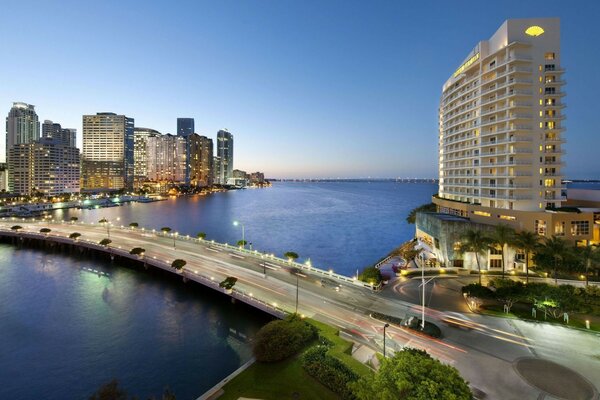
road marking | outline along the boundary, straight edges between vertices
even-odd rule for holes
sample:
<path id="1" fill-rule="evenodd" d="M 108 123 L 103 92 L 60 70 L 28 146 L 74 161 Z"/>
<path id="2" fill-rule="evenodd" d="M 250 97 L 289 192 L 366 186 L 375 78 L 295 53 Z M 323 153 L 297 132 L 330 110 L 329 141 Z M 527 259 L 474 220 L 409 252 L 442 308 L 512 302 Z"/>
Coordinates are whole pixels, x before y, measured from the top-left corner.
<path id="1" fill-rule="evenodd" d="M 206 249 L 213 252 L 220 253 L 220 251 L 216 249 L 209 247 L 206 248 Z"/>
<path id="2" fill-rule="evenodd" d="M 236 258 L 240 259 L 244 259 L 246 258 L 240 255 L 230 253 L 230 256 Z"/>

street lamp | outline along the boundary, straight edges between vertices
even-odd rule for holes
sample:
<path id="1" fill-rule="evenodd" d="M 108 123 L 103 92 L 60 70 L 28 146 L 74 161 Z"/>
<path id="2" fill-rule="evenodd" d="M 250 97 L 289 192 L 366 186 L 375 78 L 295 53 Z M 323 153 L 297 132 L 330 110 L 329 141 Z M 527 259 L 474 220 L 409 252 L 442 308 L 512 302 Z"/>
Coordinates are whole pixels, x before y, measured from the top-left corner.
<path id="1" fill-rule="evenodd" d="M 236 226 L 240 225 L 242 230 L 242 246 L 245 250 L 245 229 L 244 224 L 236 220 L 236 221 L 233 222 L 233 225 Z"/>
<path id="2" fill-rule="evenodd" d="M 387 323 L 384 325 L 383 332 L 383 357 L 386 358 L 386 328 L 388 328 L 390 326 L 389 323 Z"/>

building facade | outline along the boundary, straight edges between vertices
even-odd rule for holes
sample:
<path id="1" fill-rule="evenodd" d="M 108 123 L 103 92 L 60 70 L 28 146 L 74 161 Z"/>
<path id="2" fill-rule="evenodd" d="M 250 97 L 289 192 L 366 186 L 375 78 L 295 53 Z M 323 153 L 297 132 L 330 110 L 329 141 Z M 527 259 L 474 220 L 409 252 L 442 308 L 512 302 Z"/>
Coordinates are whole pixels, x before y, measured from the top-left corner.
<path id="1" fill-rule="evenodd" d="M 14 145 L 34 142 L 40 138 L 40 125 L 38 116 L 35 110 L 35 106 L 21 102 L 14 102 L 10 110 L 6 119 L 6 139 L 4 143 L 4 150 L 2 153 L 3 161 L 9 162 L 9 154 L 10 150 Z M 9 181 L 9 191 L 13 190 Z"/>
<path id="2" fill-rule="evenodd" d="M 68 193 L 78 193 L 80 189 L 80 156 L 79 149 L 64 142 L 58 138 L 48 137 L 34 142 L 19 144 L 12 146 L 9 152 L 10 163 L 8 169 L 9 183 L 14 194 L 25 195 L 40 194 L 48 196 L 53 196 Z"/>
<path id="3" fill-rule="evenodd" d="M 203 187 L 212 186 L 214 174 L 213 165 L 213 143 L 212 139 L 194 133 L 187 138 L 190 158 L 189 159 L 188 164 L 190 172 L 190 184 L 194 186 Z"/>
<path id="4" fill-rule="evenodd" d="M 134 127 L 134 189 L 139 189 L 148 178 L 148 138 L 151 136 L 159 136 L 162 134 L 154 129 L 138 127 Z"/>
<path id="5" fill-rule="evenodd" d="M 177 118 L 177 136 L 183 137 L 187 139 L 195 132 L 195 122 L 193 118 Z M 191 170 L 192 166 L 188 163 L 185 169 L 185 183 L 190 185 Z M 188 140 L 186 151 L 186 159 L 191 161 L 191 151 L 190 146 L 191 144 Z"/>
<path id="6" fill-rule="evenodd" d="M 186 157 L 187 147 L 187 140 L 183 137 L 168 134 L 164 135 L 149 135 L 147 138 L 147 176 L 148 180 L 157 182 L 184 183 L 187 161 Z"/>
<path id="7" fill-rule="evenodd" d="M 490 39 L 478 43 L 443 86 L 439 117 L 439 192 L 432 200 L 437 209 L 437 213 L 417 213 L 416 236 L 426 255 L 441 265 L 477 269 L 473 254 L 460 254 L 457 250 L 464 232 L 469 229 L 491 231 L 494 225 L 506 225 L 518 231 L 532 231 L 543 237 L 557 236 L 576 244 L 592 244 L 598 235 L 599 211 L 574 207 L 561 207 L 566 200 L 562 183 L 562 161 L 564 137 L 563 69 L 560 62 L 560 26 L 558 18 L 544 19 L 519 19 L 506 21 Z M 490 248 L 482 257 L 482 269 L 501 269 L 501 250 Z M 524 255 L 509 246 L 505 262 L 508 269 L 524 267 Z"/>
<path id="8" fill-rule="evenodd" d="M 559 207 L 564 199 L 562 195 L 563 137 L 564 101 L 560 45 L 560 26 L 558 18 L 544 19 L 518 19 L 506 21 L 490 39 L 479 42 L 443 86 L 439 117 L 439 197 L 485 207 L 512 210 L 535 211 Z"/>
<path id="9" fill-rule="evenodd" d="M 216 183 L 223 185 L 227 184 L 229 179 L 233 177 L 233 164 L 234 158 L 233 151 L 234 139 L 232 134 L 226 130 L 219 130 L 217 134 L 217 154 L 219 165 L 217 173 L 218 173 Z"/>
<path id="10" fill-rule="evenodd" d="M 47 138 L 54 139 L 63 144 L 72 147 L 76 147 L 76 129 L 67 128 L 63 128 L 59 123 L 55 123 L 49 120 L 45 120 L 42 125 L 42 138 Z"/>
<path id="11" fill-rule="evenodd" d="M 89 191 L 100 191 L 133 190 L 134 164 L 134 119 L 126 116 L 113 113 L 98 113 L 94 115 L 83 115 L 83 122 L 82 185 L 82 190 Z"/>

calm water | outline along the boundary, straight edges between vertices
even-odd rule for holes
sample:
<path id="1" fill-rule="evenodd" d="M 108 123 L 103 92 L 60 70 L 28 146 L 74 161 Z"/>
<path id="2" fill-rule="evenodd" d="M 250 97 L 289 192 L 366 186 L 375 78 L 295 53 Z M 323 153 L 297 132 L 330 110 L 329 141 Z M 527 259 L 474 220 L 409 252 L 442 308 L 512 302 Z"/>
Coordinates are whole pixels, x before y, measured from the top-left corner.
<path id="1" fill-rule="evenodd" d="M 272 188 L 233 191 L 205 196 L 182 197 L 148 204 L 133 204 L 95 210 L 66 210 L 56 212 L 55 216 L 62 219 L 77 216 L 82 220 L 96 222 L 104 217 L 113 220 L 119 216 L 121 225 L 136 221 L 142 226 L 159 229 L 164 226 L 168 226 L 182 234 L 194 235 L 200 231 L 206 232 L 209 239 L 230 243 L 234 243 L 241 239 L 241 227 L 233 226 L 233 220 L 244 222 L 246 240 L 259 250 L 281 255 L 287 251 L 295 251 L 304 259 L 310 258 L 313 265 L 326 269 L 332 268 L 337 272 L 352 276 L 357 270 L 375 262 L 394 248 L 414 235 L 414 226 L 406 224 L 405 218 L 412 208 L 430 201 L 431 195 L 437 192 L 437 184 L 414 184 L 387 182 L 364 183 L 338 182 L 333 183 L 275 183 Z"/>
<path id="2" fill-rule="evenodd" d="M 81 259 L 29 249 L 16 249 L 9 245 L 0 244 L 0 399 L 85 399 L 102 384 L 116 377 L 131 394 L 137 394 L 142 399 L 161 394 L 164 387 L 169 386 L 181 400 L 194 399 L 241 365 L 249 356 L 249 347 L 232 330 L 251 337 L 267 319 L 244 308 L 233 306 L 225 299 L 198 286 L 159 276 L 85 258 Z M 101 269 L 111 276 L 102 278 L 81 268 Z"/>
<path id="3" fill-rule="evenodd" d="M 165 385 L 174 390 L 179 400 L 194 399 L 243 363 L 249 355 L 249 348 L 236 332 L 251 337 L 267 319 L 240 306 L 234 306 L 210 290 L 161 275 L 126 268 L 103 261 L 29 249 L 19 249 L 0 243 L 0 399 L 84 399 L 103 383 L 115 377 L 119 379 L 127 390 L 143 399 L 161 393 Z M 151 228 L 169 226 L 183 234 L 208 233 L 209 238 L 231 243 L 241 239 L 241 229 L 232 225 L 234 219 L 245 223 L 246 239 L 258 249 L 279 254 L 292 249 L 319 266 L 351 275 L 362 266 L 370 264 L 413 235 L 414 227 L 406 224 L 405 218 L 410 209 L 428 201 L 437 188 L 432 184 L 402 184 L 389 183 L 278 183 L 273 188 L 227 192 L 204 197 L 186 197 L 148 204 L 133 204 L 97 210 L 66 210 L 56 212 L 55 217 L 66 218 L 74 215 L 85 221 L 97 221 L 104 217 L 126 224 L 134 221 Z M 109 277 L 87 272 L 86 267 L 107 272 Z"/>

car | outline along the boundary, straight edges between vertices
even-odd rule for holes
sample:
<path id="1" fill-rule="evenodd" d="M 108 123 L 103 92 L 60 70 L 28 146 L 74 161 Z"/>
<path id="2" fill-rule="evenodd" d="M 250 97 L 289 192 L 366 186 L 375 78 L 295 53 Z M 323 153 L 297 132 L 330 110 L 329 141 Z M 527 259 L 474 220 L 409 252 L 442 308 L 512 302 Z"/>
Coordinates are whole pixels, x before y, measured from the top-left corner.
<path id="1" fill-rule="evenodd" d="M 320 282 L 321 287 L 334 289 L 334 290 L 339 292 L 341 289 L 341 285 L 334 281 L 329 279 L 321 279 Z"/>

